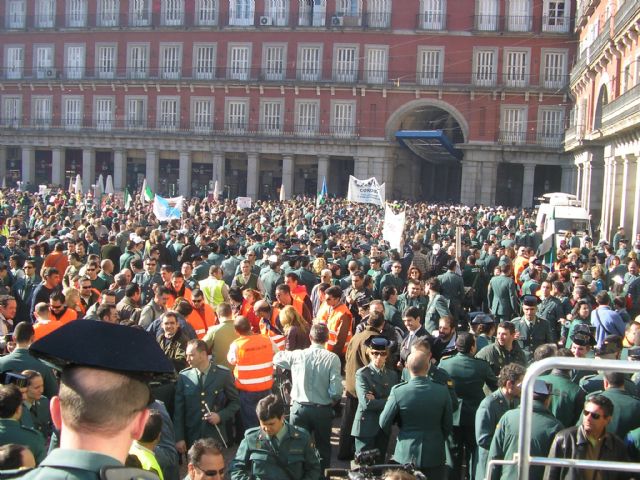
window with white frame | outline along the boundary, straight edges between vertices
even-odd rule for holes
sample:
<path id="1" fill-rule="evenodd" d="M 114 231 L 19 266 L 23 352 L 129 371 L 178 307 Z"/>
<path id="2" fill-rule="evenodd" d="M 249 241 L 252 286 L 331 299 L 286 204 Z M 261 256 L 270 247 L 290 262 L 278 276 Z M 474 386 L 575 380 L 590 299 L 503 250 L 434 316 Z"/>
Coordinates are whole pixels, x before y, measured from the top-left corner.
<path id="1" fill-rule="evenodd" d="M 279 80 L 283 80 L 285 76 L 286 54 L 284 45 L 273 45 L 265 44 L 263 47 L 263 78 L 270 81 Z"/>
<path id="2" fill-rule="evenodd" d="M 36 78 L 41 79 L 53 79 L 57 77 L 56 72 L 54 69 L 54 49 L 53 45 L 34 45 L 34 65 Z"/>
<path id="3" fill-rule="evenodd" d="M 546 88 L 557 89 L 562 88 L 566 85 L 567 79 L 567 51 L 545 51 L 543 48 L 543 87 Z"/>
<path id="4" fill-rule="evenodd" d="M 421 0 L 422 6 L 421 13 L 421 27 L 426 30 L 441 30 L 445 29 L 446 23 L 445 21 L 446 17 L 446 0 Z"/>
<path id="5" fill-rule="evenodd" d="M 527 112 L 526 107 L 516 106 L 503 106 L 501 112 L 501 124 L 500 139 L 502 143 L 522 144 L 526 141 Z"/>
<path id="6" fill-rule="evenodd" d="M 201 26 L 212 26 L 217 24 L 217 13 L 218 9 L 217 2 L 219 0 L 196 0 L 196 13 L 195 17 L 196 21 L 196 25 Z"/>
<path id="7" fill-rule="evenodd" d="M 334 81 L 338 82 L 351 83 L 357 81 L 358 63 L 358 48 L 355 46 L 335 46 L 334 55 Z"/>
<path id="8" fill-rule="evenodd" d="M 249 45 L 245 45 L 229 44 L 229 50 L 228 61 L 229 61 L 227 78 L 235 80 L 249 80 L 250 68 L 251 49 Z"/>
<path id="9" fill-rule="evenodd" d="M 120 0 L 98 0 L 98 5 L 97 20 L 98 26 L 105 27 L 114 27 L 119 25 Z"/>
<path id="10" fill-rule="evenodd" d="M 37 0 L 35 7 L 35 23 L 36 27 L 41 28 L 53 28 L 55 23 L 56 0 Z"/>
<path id="11" fill-rule="evenodd" d="M 180 79 L 181 71 L 182 49 L 180 44 L 172 44 L 166 45 L 160 45 L 160 70 L 162 79 Z"/>
<path id="12" fill-rule="evenodd" d="M 443 72 L 444 50 L 442 46 L 438 48 L 420 48 L 418 54 L 418 83 L 422 85 L 440 85 L 442 82 Z"/>
<path id="13" fill-rule="evenodd" d="M 496 31 L 498 28 L 498 20 L 499 4 L 498 0 L 476 0 L 476 7 L 475 26 L 478 31 Z"/>
<path id="14" fill-rule="evenodd" d="M 627 60 L 622 67 L 620 89 L 620 94 L 624 93 L 630 89 L 633 85 L 633 80 L 631 68 L 631 61 Z"/>
<path id="15" fill-rule="evenodd" d="M 504 56 L 504 81 L 507 87 L 523 87 L 528 84 L 529 68 L 529 50 L 515 50 L 505 49 Z"/>
<path id="16" fill-rule="evenodd" d="M 67 8 L 66 15 L 67 13 L 67 21 L 66 23 L 68 27 L 85 27 L 87 22 L 87 0 L 67 0 L 66 4 Z"/>
<path id="17" fill-rule="evenodd" d="M 212 123 L 213 114 L 212 99 L 208 98 L 192 98 L 191 107 L 192 130 L 198 133 L 211 133 L 213 124 Z"/>
<path id="18" fill-rule="evenodd" d="M 39 128 L 48 128 L 51 126 L 52 114 L 52 98 L 49 96 L 32 97 L 32 126 Z"/>
<path id="19" fill-rule="evenodd" d="M 215 78 L 216 44 L 194 44 L 194 78 L 201 80 L 210 80 Z"/>
<path id="20" fill-rule="evenodd" d="M 97 51 L 96 56 L 96 67 L 97 77 L 103 79 L 110 79 L 115 77 L 116 67 L 116 60 L 117 58 L 115 45 L 97 45 L 96 48 Z"/>
<path id="21" fill-rule="evenodd" d="M 157 120 L 157 127 L 164 131 L 174 131 L 179 128 L 179 99 L 175 97 L 161 97 L 158 99 Z"/>
<path id="22" fill-rule="evenodd" d="M 540 109 L 538 115 L 538 143 L 543 146 L 558 148 L 562 145 L 562 141 L 564 133 L 564 112 L 562 108 L 551 108 L 545 107 Z"/>
<path id="23" fill-rule="evenodd" d="M 236 26 L 249 26 L 254 24 L 255 6 L 254 0 L 229 0 L 229 25 Z"/>
<path id="24" fill-rule="evenodd" d="M 84 77 L 85 61 L 85 45 L 65 45 L 65 76 L 70 79 L 80 79 Z"/>
<path id="25" fill-rule="evenodd" d="M 265 0 L 265 16 L 271 20 L 272 25 L 279 26 L 285 26 L 288 24 L 289 4 L 289 0 Z"/>
<path id="26" fill-rule="evenodd" d="M 388 46 L 365 46 L 366 56 L 365 54 L 366 64 L 365 75 L 367 83 L 376 84 L 381 84 L 386 83 L 388 72 Z"/>
<path id="27" fill-rule="evenodd" d="M 24 46 L 15 46 L 9 46 L 5 47 L 5 70 L 7 79 L 22 79 L 24 67 Z"/>
<path id="28" fill-rule="evenodd" d="M 22 98 L 19 96 L 8 95 L 3 97 L 2 105 L 3 109 L 2 116 L 2 124 L 6 127 L 19 128 L 22 123 Z"/>
<path id="29" fill-rule="evenodd" d="M 546 32 L 557 32 L 564 33 L 569 32 L 570 8 L 568 1 L 562 0 L 544 0 L 542 30 Z"/>
<path id="30" fill-rule="evenodd" d="M 296 101 L 296 120 L 295 131 L 297 135 L 306 136 L 312 136 L 317 134 L 319 129 L 319 101 L 299 100 L 301 101 Z"/>
<path id="31" fill-rule="evenodd" d="M 26 27 L 26 0 L 8 0 L 6 4 L 7 23 L 6 26 L 10 29 L 21 29 Z"/>
<path id="32" fill-rule="evenodd" d="M 96 129 L 101 130 L 110 130 L 113 128 L 114 118 L 113 111 L 114 113 L 114 101 L 113 97 L 96 97 L 94 107 L 94 116 Z"/>
<path id="33" fill-rule="evenodd" d="M 66 129 L 78 129 L 82 126 L 83 112 L 83 101 L 82 97 L 65 97 L 63 100 L 63 124 Z"/>
<path id="34" fill-rule="evenodd" d="M 230 133 L 245 133 L 248 123 L 248 100 L 240 100 L 228 99 L 226 103 L 226 115 L 225 130 Z"/>
<path id="35" fill-rule="evenodd" d="M 298 26 L 311 26 L 316 27 L 325 26 L 326 18 L 326 0 L 298 0 Z"/>
<path id="36" fill-rule="evenodd" d="M 269 135 L 276 135 L 282 133 L 282 123 L 283 105 L 281 100 L 262 100 L 260 108 L 261 112 L 260 129 L 261 133 Z"/>
<path id="37" fill-rule="evenodd" d="M 515 31 L 522 32 L 531 30 L 531 24 L 532 20 L 531 15 L 531 7 L 530 0 L 507 0 L 507 29 L 510 31 Z"/>
<path id="38" fill-rule="evenodd" d="M 390 26 L 392 7 L 391 0 L 369 0 L 367 3 L 367 26 L 373 28 L 385 28 Z"/>
<path id="39" fill-rule="evenodd" d="M 183 25 L 184 21 L 184 0 L 162 0 L 161 6 L 162 16 L 162 24 L 166 26 L 178 26 Z"/>
<path id="40" fill-rule="evenodd" d="M 322 51 L 322 47 L 313 45 L 314 46 L 300 46 L 299 49 L 297 72 L 299 80 L 306 81 L 317 81 L 321 79 Z"/>
<path id="41" fill-rule="evenodd" d="M 332 129 L 332 134 L 336 136 L 352 136 L 355 132 L 355 106 L 354 102 L 340 102 L 338 101 L 333 103 L 331 123 Z"/>
<path id="42" fill-rule="evenodd" d="M 151 0 L 129 0 L 129 13 L 130 17 L 129 22 L 130 26 L 147 26 L 151 24 Z"/>
<path id="43" fill-rule="evenodd" d="M 495 86 L 497 81 L 497 49 L 474 49 L 473 83 L 477 86 Z"/>
<path id="44" fill-rule="evenodd" d="M 146 127 L 147 110 L 146 106 L 147 102 L 147 97 L 126 97 L 125 104 L 125 127 L 129 129 L 140 129 Z"/>
<path id="45" fill-rule="evenodd" d="M 148 56 L 149 47 L 147 44 L 128 44 L 128 54 L 127 59 L 128 63 L 127 70 L 127 77 L 135 79 L 143 79 L 148 77 L 149 64 Z"/>
<path id="46" fill-rule="evenodd" d="M 344 18 L 344 24 L 350 26 L 357 26 L 361 25 L 362 0 L 336 0 L 336 16 Z"/>

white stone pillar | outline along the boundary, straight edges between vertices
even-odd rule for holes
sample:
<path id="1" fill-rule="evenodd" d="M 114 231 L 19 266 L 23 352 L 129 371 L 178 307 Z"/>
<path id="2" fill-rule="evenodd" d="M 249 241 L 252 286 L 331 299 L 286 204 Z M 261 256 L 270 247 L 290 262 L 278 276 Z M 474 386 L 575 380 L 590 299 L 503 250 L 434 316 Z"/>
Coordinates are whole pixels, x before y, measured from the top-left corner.
<path id="1" fill-rule="evenodd" d="M 632 230 L 633 234 L 632 239 L 635 243 L 636 234 L 640 233 L 640 224 L 639 226 L 640 218 L 640 154 L 635 156 L 635 168 L 636 172 L 635 177 L 634 206 L 633 223 Z"/>
<path id="2" fill-rule="evenodd" d="M 179 156 L 179 175 L 178 184 L 179 195 L 189 198 L 191 195 L 192 162 L 191 151 L 180 151 Z"/>
<path id="3" fill-rule="evenodd" d="M 611 160 L 611 169 L 609 185 L 610 186 L 609 205 L 608 213 L 609 225 L 608 223 L 609 228 L 606 232 L 606 238 L 610 238 L 610 233 L 618 226 L 614 224 L 616 216 L 615 213 L 616 197 L 618 194 L 617 184 L 617 180 L 618 164 L 614 156 Z"/>
<path id="4" fill-rule="evenodd" d="M 213 177 L 212 178 L 215 187 L 215 181 L 217 180 L 219 185 L 220 193 L 222 194 L 226 183 L 225 178 L 225 157 L 223 153 L 219 152 L 212 152 Z"/>
<path id="5" fill-rule="evenodd" d="M 66 183 L 65 176 L 65 169 L 64 150 L 60 147 L 53 147 L 52 150 L 52 184 L 64 187 L 69 187 L 64 183 Z"/>
<path id="6" fill-rule="evenodd" d="M 83 164 L 82 175 L 83 187 L 86 193 L 87 192 L 91 191 L 91 186 L 96 183 L 95 160 L 95 150 L 91 148 L 84 148 L 82 152 L 82 166 Z"/>
<path id="7" fill-rule="evenodd" d="M 571 164 L 569 165 L 564 165 L 560 168 L 562 168 L 561 191 L 566 193 L 575 194 L 575 187 L 576 169 L 575 165 Z"/>
<path id="8" fill-rule="evenodd" d="M 369 178 L 369 159 L 366 157 L 360 157 L 358 158 L 354 158 L 354 177 L 359 178 L 357 179 L 363 180 Z"/>
<path id="9" fill-rule="evenodd" d="M 158 182 L 159 164 L 158 151 L 154 149 L 146 150 L 146 168 L 145 177 L 147 184 L 154 194 L 158 191 Z"/>
<path id="10" fill-rule="evenodd" d="M 478 174 L 480 165 L 477 161 L 464 160 L 462 163 L 461 197 L 461 203 L 470 206 L 479 203 L 477 188 L 478 184 Z"/>
<path id="11" fill-rule="evenodd" d="M 317 192 L 320 192 L 322 190 L 323 180 L 327 180 L 329 165 L 329 157 L 326 155 L 318 155 L 318 163 L 317 186 Z"/>
<path id="12" fill-rule="evenodd" d="M 114 189 L 117 191 L 123 191 L 127 184 L 127 162 L 126 151 L 122 149 L 117 149 L 113 151 L 114 171 Z"/>
<path id="13" fill-rule="evenodd" d="M 2 181 L 6 178 L 7 172 L 7 147 L 3 145 L 0 145 L 0 186 Z"/>
<path id="14" fill-rule="evenodd" d="M 291 199 L 293 194 L 294 178 L 294 159 L 293 155 L 283 155 L 282 160 L 282 186 L 284 189 L 285 199 Z"/>
<path id="15" fill-rule="evenodd" d="M 629 160 L 627 156 L 624 156 L 622 162 L 622 170 L 620 186 L 620 197 L 619 220 L 619 225 L 623 225 L 625 229 L 628 229 L 626 222 L 627 202 L 628 186 L 631 182 L 629 180 Z"/>
<path id="16" fill-rule="evenodd" d="M 247 190 L 246 195 L 250 197 L 254 200 L 258 199 L 259 189 L 259 181 L 260 177 L 259 162 L 259 154 L 252 152 L 247 154 Z"/>
<path id="17" fill-rule="evenodd" d="M 582 190 L 583 192 L 582 183 L 582 171 L 583 169 L 581 164 L 577 163 L 575 166 L 577 172 L 576 189 L 575 193 L 577 198 L 582 201 Z"/>
<path id="18" fill-rule="evenodd" d="M 592 171 L 592 165 L 590 160 L 588 160 L 584 164 L 583 195 L 584 201 L 583 199 L 583 204 L 588 210 L 590 207 L 591 177 Z"/>
<path id="19" fill-rule="evenodd" d="M 492 160 L 482 162 L 481 171 L 481 189 L 480 200 L 483 205 L 491 205 L 495 204 L 495 200 L 497 177 L 497 162 Z"/>
<path id="20" fill-rule="evenodd" d="M 522 206 L 525 208 L 531 208 L 533 205 L 533 199 L 534 185 L 536 164 L 524 164 L 523 182 L 522 191 Z"/>
<path id="21" fill-rule="evenodd" d="M 602 210 L 600 223 L 601 239 L 607 239 L 610 226 L 610 221 L 608 213 L 609 212 L 610 192 L 611 163 L 609 158 L 604 158 L 604 175 L 602 189 Z"/>
<path id="22" fill-rule="evenodd" d="M 35 180 L 35 151 L 34 147 L 30 146 L 22 146 L 22 172 L 21 181 L 24 183 L 34 184 Z"/>

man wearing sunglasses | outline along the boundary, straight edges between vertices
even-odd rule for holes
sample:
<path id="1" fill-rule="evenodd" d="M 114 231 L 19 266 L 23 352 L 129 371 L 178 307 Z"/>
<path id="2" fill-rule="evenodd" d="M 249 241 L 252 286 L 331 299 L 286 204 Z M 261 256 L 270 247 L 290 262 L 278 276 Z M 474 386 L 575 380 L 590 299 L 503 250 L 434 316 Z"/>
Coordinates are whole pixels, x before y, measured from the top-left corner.
<path id="1" fill-rule="evenodd" d="M 188 475 L 184 480 L 199 480 L 220 479 L 224 478 L 225 464 L 223 456 L 219 446 L 210 438 L 196 440 L 188 452 Z"/>
<path id="2" fill-rule="evenodd" d="M 602 395 L 596 394 L 588 398 L 584 405 L 581 424 L 562 430 L 556 434 L 548 455 L 551 458 L 577 459 L 584 460 L 628 461 L 626 447 L 623 441 L 614 434 L 607 432 L 607 428 L 613 416 L 614 406 L 611 400 Z M 612 480 L 629 477 L 627 472 L 620 472 L 586 469 L 576 469 L 569 467 L 547 467 L 544 479 L 549 480 L 577 478 L 599 478 L 605 480 Z"/>

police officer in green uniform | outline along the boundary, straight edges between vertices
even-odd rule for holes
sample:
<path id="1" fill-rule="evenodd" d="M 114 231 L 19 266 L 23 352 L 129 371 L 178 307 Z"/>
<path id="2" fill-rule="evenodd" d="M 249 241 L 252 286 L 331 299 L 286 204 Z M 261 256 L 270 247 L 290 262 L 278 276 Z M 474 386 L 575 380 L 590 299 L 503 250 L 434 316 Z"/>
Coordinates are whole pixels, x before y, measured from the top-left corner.
<path id="1" fill-rule="evenodd" d="M 603 341 L 602 346 L 595 351 L 595 355 L 596 359 L 604 359 L 619 360 L 622 349 L 622 337 L 615 335 L 607 335 Z M 596 374 L 586 375 L 579 380 L 580 387 L 588 394 L 598 392 L 604 390 L 604 376 L 601 372 Z M 636 384 L 631 379 L 624 377 L 624 389 L 631 395 L 636 396 L 638 391 Z M 597 361 L 593 364 L 597 366 Z"/>
<path id="2" fill-rule="evenodd" d="M 463 464 L 467 466 L 470 476 L 474 478 L 473 467 L 477 464 L 475 434 L 475 415 L 480 403 L 485 397 L 484 389 L 485 383 L 492 392 L 498 387 L 497 379 L 491 368 L 486 362 L 473 358 L 476 351 L 474 335 L 467 332 L 460 332 L 456 339 L 456 355 L 442 359 L 439 366 L 448 373 L 454 381 L 456 392 L 460 402 L 460 407 L 453 418 L 453 431 L 450 440 L 454 468 L 452 478 L 461 478 L 461 471 Z"/>
<path id="3" fill-rule="evenodd" d="M 640 400 L 626 391 L 624 385 L 625 377 L 623 373 L 610 371 L 604 373 L 604 383 L 605 391 L 596 392 L 612 401 L 614 408 L 611 420 L 607 427 L 607 431 L 615 434 L 624 439 L 630 431 L 640 427 Z"/>
<path id="4" fill-rule="evenodd" d="M 505 321 L 498 324 L 495 343 L 486 346 L 476 354 L 476 358 L 484 360 L 488 362 L 493 370 L 495 375 L 499 375 L 501 368 L 510 363 L 516 363 L 526 366 L 525 354 L 515 340 L 515 327 L 513 323 L 509 321 Z"/>
<path id="5" fill-rule="evenodd" d="M 285 408 L 283 402 L 274 395 L 269 395 L 258 402 L 256 412 L 260 423 L 260 427 L 251 428 L 247 430 L 229 470 L 231 480 L 318 480 L 321 476 L 320 458 L 306 430 L 289 424 L 284 418 Z"/>
<path id="6" fill-rule="evenodd" d="M 26 473 L 22 478 L 42 480 L 86 480 L 122 478 L 158 479 L 153 473 L 135 469 L 125 472 L 124 463 L 133 440 L 140 438 L 149 414 L 148 406 L 152 398 L 148 381 L 174 375 L 172 363 L 167 359 L 153 337 L 144 331 L 106 322 L 76 321 L 65 325 L 32 344 L 29 351 L 34 355 L 47 360 L 61 370 L 60 394 L 51 399 L 51 408 L 53 423 L 61 432 L 60 447 L 52 451 L 38 467 Z"/>
<path id="7" fill-rule="evenodd" d="M 562 325 L 564 318 L 564 312 L 562 302 L 552 294 L 553 287 L 551 281 L 546 280 L 541 283 L 540 290 L 540 302 L 537 309 L 537 317 L 547 320 L 555 338 L 559 338 Z"/>
<path id="8" fill-rule="evenodd" d="M 537 311 L 539 298 L 533 295 L 527 295 L 522 298 L 522 307 L 523 315 L 513 320 L 516 331 L 518 343 L 525 354 L 527 361 L 531 361 L 533 357 L 533 353 L 538 346 L 547 343 L 554 343 L 554 337 L 550 325 L 548 321 L 538 316 Z"/>
<path id="9" fill-rule="evenodd" d="M 392 387 L 398 383 L 398 375 L 396 371 L 385 367 L 386 360 L 389 353 L 389 340 L 382 336 L 373 336 L 366 341 L 367 349 L 367 354 L 370 360 L 369 364 L 359 369 L 356 373 L 356 391 L 358 399 L 358 404 L 351 433 L 355 438 L 356 453 L 366 450 L 377 448 L 380 452 L 376 463 L 384 463 L 389 439 L 388 435 L 381 431 L 378 424 L 380 413 L 383 409 Z"/>
<path id="10" fill-rule="evenodd" d="M 484 479 L 489 449 L 498 423 L 503 414 L 517 406 L 520 396 L 520 386 L 526 372 L 524 367 L 514 362 L 501 369 L 498 379 L 499 388 L 483 399 L 476 412 L 475 419 L 475 426 L 476 442 L 478 446 L 478 453 L 475 474 L 475 479 Z"/>
<path id="11" fill-rule="evenodd" d="M 9 384 L 0 386 L 0 444 L 7 444 L 11 443 L 24 445 L 30 449 L 34 456 L 37 463 L 40 463 L 44 458 L 46 453 L 44 437 L 35 429 L 21 425 L 20 420 L 24 407 L 22 403 L 22 394 L 19 388 L 14 384 Z"/>
<path id="12" fill-rule="evenodd" d="M 188 342 L 186 350 L 186 359 L 191 367 L 183 370 L 179 374 L 175 392 L 174 423 L 177 443 L 176 448 L 180 454 L 186 453 L 195 440 L 202 438 L 212 438 L 226 446 L 227 434 L 224 424 L 233 417 L 240 407 L 239 395 L 234 383 L 234 378 L 230 370 L 223 366 L 214 364 L 209 360 L 206 342 L 195 339 Z"/>
<path id="13" fill-rule="evenodd" d="M 474 330 L 476 339 L 476 349 L 479 351 L 486 346 L 494 343 L 496 338 L 492 335 L 495 333 L 495 321 L 492 316 L 483 312 L 470 312 L 469 316 L 472 328 Z"/>

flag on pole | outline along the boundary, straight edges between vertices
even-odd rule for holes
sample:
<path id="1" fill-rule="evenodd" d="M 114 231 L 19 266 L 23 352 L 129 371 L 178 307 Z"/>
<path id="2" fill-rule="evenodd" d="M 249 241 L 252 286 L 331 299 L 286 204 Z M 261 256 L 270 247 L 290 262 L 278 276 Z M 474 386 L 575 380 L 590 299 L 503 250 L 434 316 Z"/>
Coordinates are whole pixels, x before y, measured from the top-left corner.
<path id="1" fill-rule="evenodd" d="M 547 220 L 543 234 L 543 240 L 540 246 L 540 255 L 544 257 L 544 263 L 552 272 L 554 269 L 554 265 L 557 259 L 556 235 L 555 216 L 555 212 L 553 209 L 550 216 Z"/>
<path id="2" fill-rule="evenodd" d="M 327 197 L 328 196 L 326 182 L 326 177 L 323 177 L 323 181 L 321 190 L 317 196 L 316 207 L 318 207 L 323 204 L 326 203 Z"/>
<path id="3" fill-rule="evenodd" d="M 149 187 L 145 178 L 143 181 L 141 192 L 141 198 L 143 203 L 151 203 L 154 199 L 154 195 L 150 187 Z"/>
<path id="4" fill-rule="evenodd" d="M 220 196 L 220 192 L 219 183 L 217 179 L 214 184 L 214 188 L 213 193 L 214 201 L 218 201 Z"/>
<path id="5" fill-rule="evenodd" d="M 164 198 L 156 194 L 153 199 L 153 212 L 159 221 L 163 221 L 181 218 L 184 200 L 183 196 L 168 198 Z"/>
<path id="6" fill-rule="evenodd" d="M 279 196 L 279 200 L 281 201 L 285 201 L 286 199 L 286 194 L 284 186 L 284 184 L 281 184 Z"/>
<path id="7" fill-rule="evenodd" d="M 130 209 L 132 202 L 132 198 L 128 190 L 128 189 L 125 188 L 124 197 L 124 207 L 125 211 L 128 211 Z"/>

